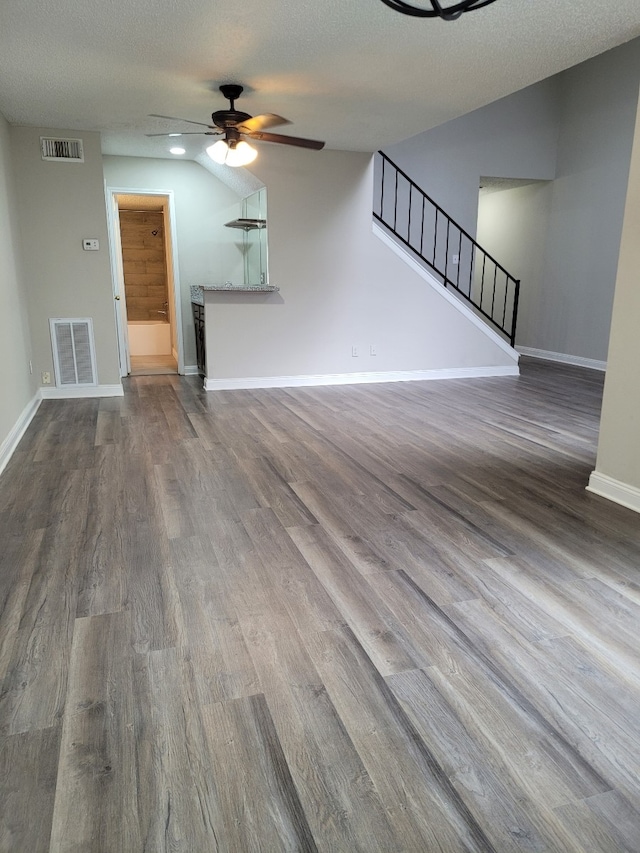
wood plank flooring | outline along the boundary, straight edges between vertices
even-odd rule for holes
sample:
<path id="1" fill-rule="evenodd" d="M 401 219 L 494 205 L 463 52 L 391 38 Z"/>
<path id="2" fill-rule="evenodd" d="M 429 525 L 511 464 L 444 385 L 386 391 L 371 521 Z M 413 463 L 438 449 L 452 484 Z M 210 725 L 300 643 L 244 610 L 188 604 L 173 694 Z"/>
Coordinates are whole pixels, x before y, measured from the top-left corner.
<path id="1" fill-rule="evenodd" d="M 584 491 L 594 463 L 603 376 L 587 370 L 524 360 L 520 378 L 204 393 L 196 377 L 150 376 L 129 378 L 124 399 L 44 401 L 0 481 L 0 851 L 118 853 L 286 851 L 608 853 L 640 850 L 640 517 Z"/>
<path id="2" fill-rule="evenodd" d="M 167 355 L 146 355 L 130 356 L 131 369 L 130 376 L 139 376 L 159 374 L 177 374 L 177 363 L 172 354 Z"/>

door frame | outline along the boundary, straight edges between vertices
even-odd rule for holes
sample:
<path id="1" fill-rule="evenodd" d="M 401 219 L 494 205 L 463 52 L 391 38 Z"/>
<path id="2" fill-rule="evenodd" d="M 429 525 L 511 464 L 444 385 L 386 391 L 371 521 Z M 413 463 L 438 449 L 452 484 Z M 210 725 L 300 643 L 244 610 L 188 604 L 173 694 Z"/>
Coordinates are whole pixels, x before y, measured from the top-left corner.
<path id="1" fill-rule="evenodd" d="M 184 352 L 180 279 L 177 263 L 178 253 L 174 195 L 172 190 L 151 190 L 147 188 L 140 188 L 107 186 L 105 181 L 105 190 L 114 305 L 118 345 L 120 373 L 121 377 L 127 376 L 131 371 L 127 325 L 127 317 L 118 202 L 117 195 L 138 195 L 167 198 L 164 206 L 165 222 L 169 239 L 165 241 L 168 283 L 173 296 L 172 312 L 177 346 L 177 360 L 178 374 L 184 375 Z"/>

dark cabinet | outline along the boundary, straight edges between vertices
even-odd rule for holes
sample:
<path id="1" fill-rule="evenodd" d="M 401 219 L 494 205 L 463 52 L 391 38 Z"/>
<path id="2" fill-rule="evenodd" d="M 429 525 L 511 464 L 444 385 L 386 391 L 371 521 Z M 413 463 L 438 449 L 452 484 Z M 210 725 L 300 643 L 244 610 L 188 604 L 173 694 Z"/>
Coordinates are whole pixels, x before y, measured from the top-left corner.
<path id="1" fill-rule="evenodd" d="M 206 355 L 205 332 L 205 324 L 204 305 L 202 305 L 192 302 L 192 309 L 194 322 L 196 349 L 196 355 L 198 370 L 202 376 L 206 376 Z"/>

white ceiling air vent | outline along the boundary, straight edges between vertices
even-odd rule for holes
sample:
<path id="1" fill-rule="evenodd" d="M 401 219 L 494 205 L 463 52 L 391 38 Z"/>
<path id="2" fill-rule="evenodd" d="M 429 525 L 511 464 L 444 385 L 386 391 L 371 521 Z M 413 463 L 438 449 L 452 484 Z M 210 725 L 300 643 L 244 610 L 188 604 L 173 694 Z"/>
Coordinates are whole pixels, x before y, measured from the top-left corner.
<path id="1" fill-rule="evenodd" d="M 50 325 L 56 382 L 57 387 L 83 387 L 96 385 L 95 354 L 92 322 L 91 318 L 50 318 Z"/>
<path id="2" fill-rule="evenodd" d="M 79 163 L 84 162 L 83 145 L 82 139 L 64 139 L 60 138 L 40 137 L 41 145 L 42 159 L 49 161 L 57 161 L 74 162 Z"/>

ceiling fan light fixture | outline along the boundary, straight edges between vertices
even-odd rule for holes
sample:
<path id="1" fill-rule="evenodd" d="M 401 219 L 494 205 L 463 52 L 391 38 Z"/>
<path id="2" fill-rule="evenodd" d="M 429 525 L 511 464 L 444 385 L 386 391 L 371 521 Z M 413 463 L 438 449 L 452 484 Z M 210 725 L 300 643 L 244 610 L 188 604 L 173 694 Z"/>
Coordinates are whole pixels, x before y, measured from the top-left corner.
<path id="1" fill-rule="evenodd" d="M 247 165 L 255 160 L 257 152 L 254 148 L 244 141 L 238 141 L 232 147 L 227 140 L 219 140 L 206 149 L 207 154 L 217 163 L 227 165 L 231 167 L 239 167 Z"/>
<path id="2" fill-rule="evenodd" d="M 446 7 L 440 0 L 427 0 L 431 7 L 415 6 L 403 0 L 381 0 L 390 8 L 403 14 L 416 17 L 431 18 L 439 17 L 443 20 L 457 20 L 463 13 L 476 10 L 495 2 L 495 0 L 460 0 Z"/>
<path id="3" fill-rule="evenodd" d="M 235 167 L 243 166 L 247 165 L 255 160 L 257 156 L 257 150 L 244 141 L 238 141 L 234 147 L 229 147 L 229 151 L 226 160 L 227 165 Z"/>
<path id="4" fill-rule="evenodd" d="M 211 159 L 220 164 L 224 164 L 226 160 L 229 149 L 228 143 L 224 140 L 219 140 L 212 145 L 206 148 L 206 152 Z"/>
<path id="5" fill-rule="evenodd" d="M 207 129 L 198 131 L 185 131 L 189 135 L 222 136 L 219 140 L 205 149 L 208 155 L 215 162 L 235 167 L 247 166 L 257 157 L 257 152 L 244 138 L 264 142 L 281 144 L 314 150 L 321 150 L 326 144 L 322 141 L 267 132 L 268 128 L 291 123 L 286 118 L 272 113 L 262 114 L 255 116 L 235 109 L 235 101 L 244 90 L 240 84 L 224 84 L 219 87 L 222 94 L 230 103 L 229 109 L 215 111 L 211 115 L 212 124 L 151 113 L 150 117 L 180 121 L 200 126 Z M 146 136 L 179 136 L 179 133 L 157 134 L 153 133 Z M 476 0 L 476 2 L 490 2 L 490 0 Z"/>

